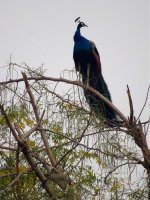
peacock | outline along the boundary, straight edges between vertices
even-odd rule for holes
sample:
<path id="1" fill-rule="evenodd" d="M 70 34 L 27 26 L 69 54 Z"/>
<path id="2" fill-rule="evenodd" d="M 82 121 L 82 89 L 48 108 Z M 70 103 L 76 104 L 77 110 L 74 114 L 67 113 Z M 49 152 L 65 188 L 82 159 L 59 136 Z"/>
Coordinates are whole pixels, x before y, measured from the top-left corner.
<path id="1" fill-rule="evenodd" d="M 112 102 L 111 96 L 107 85 L 102 74 L 100 56 L 97 49 L 95 44 L 91 41 L 82 36 L 80 30 L 83 27 L 88 27 L 85 23 L 80 21 L 80 17 L 78 17 L 74 22 L 78 22 L 77 29 L 74 35 L 74 44 L 73 57 L 75 65 L 75 69 L 82 75 L 82 82 L 87 85 L 88 85 L 96 90 L 100 93 L 110 101 Z M 104 102 L 97 96 L 88 90 L 84 88 L 84 95 L 86 99 L 87 102 L 92 110 L 97 114 L 103 117 L 106 121 L 110 122 L 114 122 L 118 121 L 118 120 L 114 111 Z"/>

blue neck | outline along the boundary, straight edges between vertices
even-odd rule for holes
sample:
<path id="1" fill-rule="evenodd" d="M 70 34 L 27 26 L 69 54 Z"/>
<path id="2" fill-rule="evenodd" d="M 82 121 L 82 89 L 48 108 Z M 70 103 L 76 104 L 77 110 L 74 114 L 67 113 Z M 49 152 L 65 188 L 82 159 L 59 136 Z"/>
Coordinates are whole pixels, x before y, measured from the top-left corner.
<path id="1" fill-rule="evenodd" d="M 82 37 L 80 32 L 80 28 L 82 28 L 78 26 L 74 36 L 74 41 L 76 41 L 80 40 L 81 36 Z"/>

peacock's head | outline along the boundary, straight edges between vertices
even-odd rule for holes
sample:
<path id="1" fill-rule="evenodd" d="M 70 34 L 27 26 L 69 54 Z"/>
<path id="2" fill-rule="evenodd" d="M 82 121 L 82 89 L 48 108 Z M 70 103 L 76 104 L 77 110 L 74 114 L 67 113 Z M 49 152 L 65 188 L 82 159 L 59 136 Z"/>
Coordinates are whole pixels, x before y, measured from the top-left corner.
<path id="1" fill-rule="evenodd" d="M 88 27 L 85 23 L 80 21 L 80 17 L 79 17 L 75 19 L 75 22 L 79 23 L 78 24 L 78 28 L 84 27 Z"/>

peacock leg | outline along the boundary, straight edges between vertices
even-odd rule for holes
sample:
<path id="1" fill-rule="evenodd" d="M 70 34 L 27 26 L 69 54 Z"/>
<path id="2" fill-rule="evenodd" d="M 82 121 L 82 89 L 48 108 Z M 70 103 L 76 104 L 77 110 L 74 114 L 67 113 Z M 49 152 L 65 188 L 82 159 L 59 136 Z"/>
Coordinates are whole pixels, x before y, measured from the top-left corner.
<path id="1" fill-rule="evenodd" d="M 77 80 L 82 81 L 80 80 L 81 78 L 81 74 L 80 76 L 81 71 L 81 67 L 79 63 L 78 64 L 78 70 L 76 72 L 78 71 L 80 73 L 77 73 Z"/>
<path id="2" fill-rule="evenodd" d="M 79 81 L 81 81 L 81 68 L 80 64 L 78 64 L 79 72 Z"/>
<path id="3" fill-rule="evenodd" d="M 88 63 L 87 66 L 87 80 L 86 85 L 89 86 L 90 74 L 90 63 Z"/>

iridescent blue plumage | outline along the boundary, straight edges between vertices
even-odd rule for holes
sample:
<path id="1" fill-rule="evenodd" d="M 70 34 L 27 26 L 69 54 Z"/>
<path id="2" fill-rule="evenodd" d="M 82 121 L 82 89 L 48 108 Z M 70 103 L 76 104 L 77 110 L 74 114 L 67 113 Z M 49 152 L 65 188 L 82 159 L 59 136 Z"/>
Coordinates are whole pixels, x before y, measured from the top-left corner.
<path id="1" fill-rule="evenodd" d="M 75 66 L 76 70 L 82 75 L 82 81 L 84 84 L 88 84 L 92 87 L 98 91 L 109 100 L 112 101 L 111 96 L 106 83 L 104 79 L 102 74 L 101 67 L 100 57 L 96 47 L 94 43 L 91 41 L 83 37 L 80 32 L 81 27 L 85 27 L 86 26 L 83 22 L 79 22 L 77 29 L 74 36 L 74 42 L 75 42 L 74 46 L 73 59 L 74 57 Z M 92 110 L 104 117 L 106 119 L 110 121 L 116 121 L 116 116 L 114 112 L 108 105 L 95 95 L 88 90 L 84 90 L 84 94 L 88 103 Z"/>

